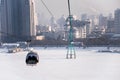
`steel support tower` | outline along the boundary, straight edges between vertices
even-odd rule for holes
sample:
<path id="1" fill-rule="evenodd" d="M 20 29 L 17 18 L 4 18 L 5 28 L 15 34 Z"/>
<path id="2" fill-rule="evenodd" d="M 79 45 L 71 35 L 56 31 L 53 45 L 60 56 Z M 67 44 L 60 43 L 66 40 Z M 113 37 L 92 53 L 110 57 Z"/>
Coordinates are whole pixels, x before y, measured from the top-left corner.
<path id="1" fill-rule="evenodd" d="M 72 21 L 72 17 L 70 7 L 70 1 L 68 0 L 68 5 L 69 15 L 68 19 L 70 27 L 69 33 L 68 42 L 67 53 L 66 58 L 69 59 L 75 59 L 76 57 L 76 55 L 74 45 L 72 42 L 73 42 L 73 32 Z"/>

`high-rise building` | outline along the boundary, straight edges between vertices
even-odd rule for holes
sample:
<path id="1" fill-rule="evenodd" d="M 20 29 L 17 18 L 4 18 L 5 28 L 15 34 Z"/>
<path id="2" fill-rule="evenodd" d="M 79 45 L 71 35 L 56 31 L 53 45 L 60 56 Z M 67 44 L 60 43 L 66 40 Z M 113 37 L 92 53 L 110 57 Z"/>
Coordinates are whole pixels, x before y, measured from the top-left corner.
<path id="1" fill-rule="evenodd" d="M 3 42 L 12 42 L 21 41 L 25 41 L 33 39 L 36 35 L 36 32 L 34 20 L 34 4 L 33 0 L 1 0 L 1 5 L 0 3 L 1 9 L 1 29 L 2 33 L 1 38 Z"/>
<path id="2" fill-rule="evenodd" d="M 88 19 L 88 15 L 86 14 L 82 14 L 81 16 L 81 20 L 84 21 Z"/>
<path id="3" fill-rule="evenodd" d="M 107 17 L 106 17 L 101 14 L 99 16 L 99 29 L 101 29 L 105 28 L 106 30 L 107 26 Z"/>
<path id="4" fill-rule="evenodd" d="M 111 19 L 107 21 L 107 27 L 106 32 L 109 33 L 113 33 L 114 31 L 114 19 Z"/>
<path id="5" fill-rule="evenodd" d="M 114 17 L 115 15 L 114 21 L 114 25 L 115 31 L 113 32 L 120 34 L 120 9 L 116 9 L 118 10 L 115 10 Z"/>
<path id="6" fill-rule="evenodd" d="M 109 13 L 108 18 L 108 20 L 113 20 L 113 16 L 112 13 Z"/>

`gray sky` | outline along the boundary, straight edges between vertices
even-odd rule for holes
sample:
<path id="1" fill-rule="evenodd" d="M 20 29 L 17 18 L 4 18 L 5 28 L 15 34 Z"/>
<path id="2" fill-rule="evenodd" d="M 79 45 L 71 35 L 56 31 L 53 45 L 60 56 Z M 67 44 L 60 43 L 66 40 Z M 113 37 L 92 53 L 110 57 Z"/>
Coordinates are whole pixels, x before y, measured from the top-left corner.
<path id="1" fill-rule="evenodd" d="M 94 14 L 98 14 L 102 13 L 106 15 L 109 13 L 113 13 L 115 9 L 120 8 L 120 0 L 70 0 L 71 6 L 71 10 L 72 14 L 79 16 L 81 16 L 79 15 L 83 13 Z M 63 15 L 67 16 L 68 14 L 67 0 L 43 0 L 46 4 L 47 6 L 53 14 L 55 17 L 56 18 L 58 18 Z M 36 12 L 38 13 L 42 13 L 47 17 L 51 17 L 51 16 L 41 2 L 41 0 L 35 0 L 36 4 Z"/>

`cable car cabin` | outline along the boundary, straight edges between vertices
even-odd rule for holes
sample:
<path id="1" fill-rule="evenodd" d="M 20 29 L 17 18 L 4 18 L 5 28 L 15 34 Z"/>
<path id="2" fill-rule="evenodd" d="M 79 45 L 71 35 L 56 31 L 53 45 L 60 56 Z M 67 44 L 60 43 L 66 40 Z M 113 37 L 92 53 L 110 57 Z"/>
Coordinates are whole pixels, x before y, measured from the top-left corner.
<path id="1" fill-rule="evenodd" d="M 32 51 L 28 53 L 26 57 L 26 64 L 29 65 L 34 65 L 38 63 L 39 61 L 39 57 L 37 53 Z"/>

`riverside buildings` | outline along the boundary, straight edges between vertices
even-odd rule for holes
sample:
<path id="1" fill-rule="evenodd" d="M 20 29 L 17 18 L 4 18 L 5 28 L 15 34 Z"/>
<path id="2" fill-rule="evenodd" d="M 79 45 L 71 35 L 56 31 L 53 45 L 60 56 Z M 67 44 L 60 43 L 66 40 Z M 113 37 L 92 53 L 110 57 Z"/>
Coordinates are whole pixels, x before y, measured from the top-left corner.
<path id="1" fill-rule="evenodd" d="M 120 9 L 116 9 L 114 15 L 115 16 L 114 19 L 114 27 L 115 31 L 114 32 L 118 34 L 120 34 Z"/>
<path id="2" fill-rule="evenodd" d="M 32 0 L 1 0 L 1 5 L 0 3 L 1 11 L 0 9 L 1 16 L 0 14 L 1 18 L 1 34 L 2 32 L 1 36 L 2 42 L 9 42 L 24 41 L 35 39 L 33 38 L 36 36 L 36 32 L 34 18 L 34 12 L 35 14 L 34 10 L 35 12 L 34 7 L 34 1 Z"/>

